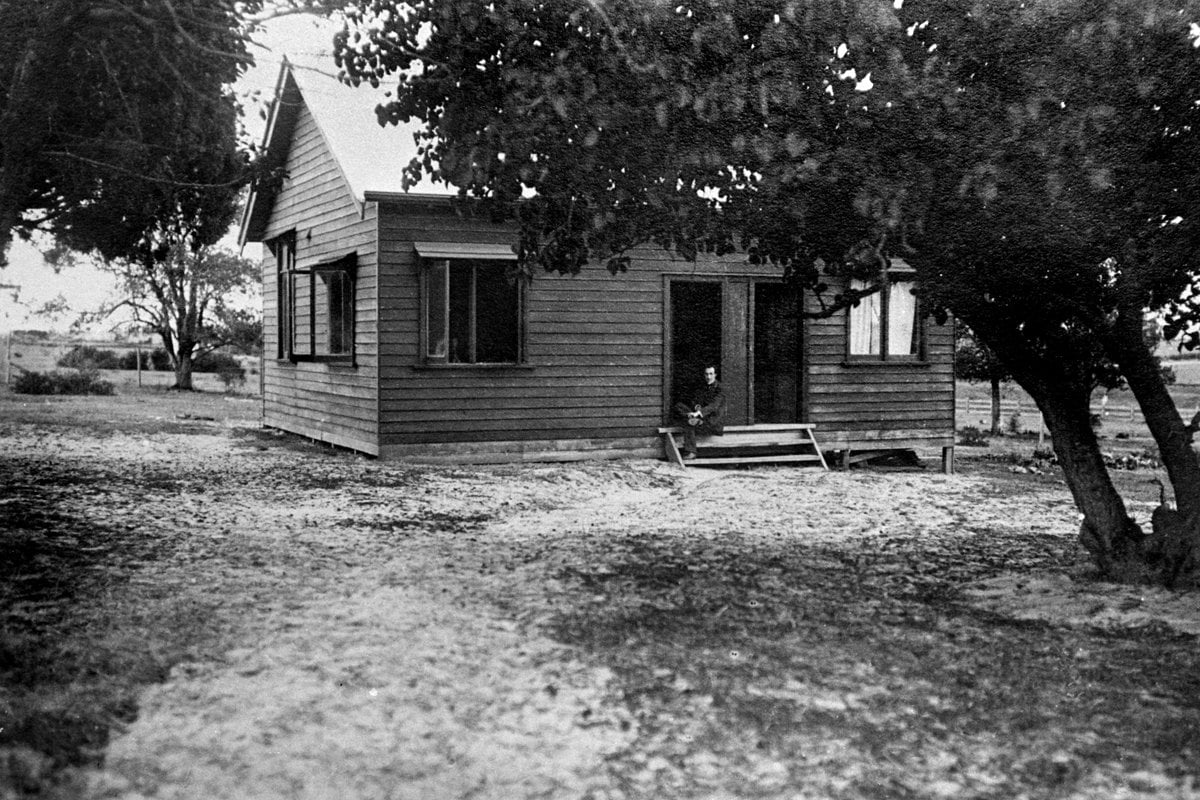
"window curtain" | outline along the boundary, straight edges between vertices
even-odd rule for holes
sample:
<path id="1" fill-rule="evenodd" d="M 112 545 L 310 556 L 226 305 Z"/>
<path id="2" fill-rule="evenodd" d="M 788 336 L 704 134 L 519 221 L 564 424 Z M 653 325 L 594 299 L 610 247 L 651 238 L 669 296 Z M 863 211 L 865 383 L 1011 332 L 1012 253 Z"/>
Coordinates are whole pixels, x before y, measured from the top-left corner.
<path id="1" fill-rule="evenodd" d="M 849 310 L 850 326 L 850 355 L 864 355 L 879 354 L 881 350 L 881 330 L 882 292 L 876 292 L 861 299 L 858 305 Z M 851 288 L 860 291 L 867 288 L 868 284 L 858 280 L 852 280 Z"/>
<path id="2" fill-rule="evenodd" d="M 906 356 L 917 355 L 917 339 L 914 335 L 916 319 L 916 298 L 914 294 L 915 283 L 908 281 L 891 283 L 889 294 L 888 319 L 888 355 L 901 355 Z"/>

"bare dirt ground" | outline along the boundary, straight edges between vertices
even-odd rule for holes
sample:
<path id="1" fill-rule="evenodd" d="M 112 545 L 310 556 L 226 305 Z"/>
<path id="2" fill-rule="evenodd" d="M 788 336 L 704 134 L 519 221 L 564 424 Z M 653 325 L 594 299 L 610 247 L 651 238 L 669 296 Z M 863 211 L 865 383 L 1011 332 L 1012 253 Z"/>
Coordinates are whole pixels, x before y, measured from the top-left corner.
<path id="1" fill-rule="evenodd" d="M 0 400 L 0 798 L 960 798 L 1200 798 L 1200 603 L 1196 596 L 1095 583 L 1074 539 L 1078 519 L 1059 474 L 1011 471 L 1029 442 L 965 453 L 954 477 L 929 469 L 683 471 L 652 461 L 447 468 L 378 462 L 257 429 L 257 404 L 246 400 L 149 394 L 112 398 Z M 1148 518 L 1158 491 L 1142 470 L 1117 475 L 1138 516 Z"/>

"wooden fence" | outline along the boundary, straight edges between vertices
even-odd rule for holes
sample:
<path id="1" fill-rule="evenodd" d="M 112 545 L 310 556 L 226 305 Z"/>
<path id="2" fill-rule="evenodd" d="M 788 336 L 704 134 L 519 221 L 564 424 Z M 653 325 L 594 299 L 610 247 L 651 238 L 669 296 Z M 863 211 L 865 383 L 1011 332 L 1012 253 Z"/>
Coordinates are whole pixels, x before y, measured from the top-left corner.
<path id="1" fill-rule="evenodd" d="M 1093 403 L 1089 411 L 1105 420 L 1122 421 L 1137 424 L 1144 423 L 1144 417 L 1139 407 L 1135 405 L 1124 405 Z M 1032 401 L 1004 400 L 1001 404 L 1001 421 L 1006 422 L 1014 413 L 1023 418 L 1036 416 L 1040 421 L 1040 411 Z M 956 413 L 970 416 L 978 413 L 984 419 L 990 420 L 992 406 L 990 400 L 970 397 L 959 397 L 956 404 Z"/>

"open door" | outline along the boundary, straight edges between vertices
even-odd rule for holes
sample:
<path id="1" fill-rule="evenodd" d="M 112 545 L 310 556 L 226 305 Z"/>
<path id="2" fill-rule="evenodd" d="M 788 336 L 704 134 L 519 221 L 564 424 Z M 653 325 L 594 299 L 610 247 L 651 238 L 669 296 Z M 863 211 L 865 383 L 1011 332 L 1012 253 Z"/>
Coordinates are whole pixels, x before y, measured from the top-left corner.
<path id="1" fill-rule="evenodd" d="M 753 299 L 753 424 L 794 423 L 800 421 L 799 369 L 800 365 L 798 294 L 794 287 L 778 283 L 759 282 L 754 284 Z"/>
<path id="2" fill-rule="evenodd" d="M 668 409 L 678 402 L 690 402 L 693 395 L 703 382 L 703 371 L 706 365 L 715 365 L 718 369 L 718 376 L 722 379 L 722 284 L 714 281 L 674 281 L 670 281 L 670 373 Z"/>

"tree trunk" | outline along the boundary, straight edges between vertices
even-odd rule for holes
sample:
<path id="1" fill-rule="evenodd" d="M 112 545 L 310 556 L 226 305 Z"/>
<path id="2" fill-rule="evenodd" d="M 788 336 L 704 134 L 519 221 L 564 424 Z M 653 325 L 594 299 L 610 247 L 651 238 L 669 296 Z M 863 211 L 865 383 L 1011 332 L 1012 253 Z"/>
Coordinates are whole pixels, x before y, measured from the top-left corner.
<path id="1" fill-rule="evenodd" d="M 1028 392 L 1040 410 L 1069 489 L 1082 517 L 1079 538 L 1106 578 L 1126 582 L 1145 582 L 1149 577 L 1146 559 L 1146 536 L 1129 515 L 1122 498 L 1112 482 L 1091 423 L 1090 400 L 1094 378 L 1091 348 L 1098 342 L 1082 339 L 1068 330 L 1050 331 L 1038 340 L 1029 341 L 1023 329 L 1000 316 L 986 315 L 975 318 L 962 317 L 1009 369 L 1016 382 Z"/>
<path id="2" fill-rule="evenodd" d="M 1075 502 L 1084 517 L 1080 531 L 1081 542 L 1107 577 L 1124 581 L 1141 581 L 1145 579 L 1143 552 L 1144 535 L 1138 525 L 1129 517 L 1122 498 L 1114 487 L 1105 464 L 1091 423 L 1087 395 L 1076 397 L 1065 392 L 1040 390 L 1035 386 L 1031 392 L 1043 416 L 1052 438 L 1052 444 Z"/>
<path id="3" fill-rule="evenodd" d="M 991 435 L 1001 435 L 1001 381 L 997 378 L 993 377 L 990 381 L 991 385 Z"/>
<path id="4" fill-rule="evenodd" d="M 1162 372 L 1146 345 L 1142 333 L 1140 308 L 1132 312 L 1122 311 L 1112 332 L 1106 339 L 1110 354 L 1117 362 L 1142 411 L 1174 491 L 1177 512 L 1163 505 L 1152 517 L 1154 534 L 1146 549 L 1151 560 L 1156 561 L 1164 583 L 1173 584 L 1181 580 L 1194 584 L 1200 578 L 1200 463 L 1192 446 L 1193 428 L 1184 423 L 1162 377 Z"/>
<path id="5" fill-rule="evenodd" d="M 178 356 L 175 367 L 176 382 L 173 388 L 182 391 L 194 391 L 192 368 L 193 367 L 192 348 L 185 349 L 181 347 L 181 351 Z"/>
<path id="6" fill-rule="evenodd" d="M 1028 392 L 1040 410 L 1069 489 L 1083 518 L 1079 533 L 1081 542 L 1107 578 L 1122 581 L 1144 581 L 1146 577 L 1144 554 L 1145 535 L 1129 515 L 1123 500 L 1112 482 L 1091 423 L 1090 404 L 1093 377 L 1090 369 L 1070 357 L 1075 342 L 1069 338 L 1042 348 L 1028 347 L 1020 333 L 981 320 L 971 328 L 985 337 L 985 342 L 1009 368 L 1014 380 Z"/>

